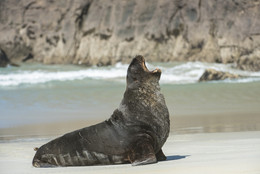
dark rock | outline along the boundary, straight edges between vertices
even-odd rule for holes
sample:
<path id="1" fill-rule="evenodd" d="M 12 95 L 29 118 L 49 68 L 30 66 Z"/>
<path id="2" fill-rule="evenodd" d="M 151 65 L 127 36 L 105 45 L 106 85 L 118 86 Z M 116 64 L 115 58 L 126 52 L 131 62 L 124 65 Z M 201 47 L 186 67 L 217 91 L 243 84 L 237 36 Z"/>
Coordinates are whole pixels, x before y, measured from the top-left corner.
<path id="1" fill-rule="evenodd" d="M 5 52 L 1 49 L 0 50 L 0 67 L 6 67 L 9 63 L 10 61 L 7 56 Z"/>
<path id="2" fill-rule="evenodd" d="M 219 71 L 212 69 L 206 69 L 202 76 L 200 77 L 199 82 L 206 81 L 220 80 L 229 79 L 235 79 L 241 77 L 238 75 L 233 74 L 226 72 Z"/>
<path id="3" fill-rule="evenodd" d="M 9 63 L 9 65 L 19 67 L 19 65 L 10 61 L 8 57 L 4 51 L 0 48 L 0 67 L 6 67 Z"/>
<path id="4" fill-rule="evenodd" d="M 23 60 L 22 58 L 22 62 L 25 62 L 29 60 L 34 58 L 34 57 L 30 52 Z"/>

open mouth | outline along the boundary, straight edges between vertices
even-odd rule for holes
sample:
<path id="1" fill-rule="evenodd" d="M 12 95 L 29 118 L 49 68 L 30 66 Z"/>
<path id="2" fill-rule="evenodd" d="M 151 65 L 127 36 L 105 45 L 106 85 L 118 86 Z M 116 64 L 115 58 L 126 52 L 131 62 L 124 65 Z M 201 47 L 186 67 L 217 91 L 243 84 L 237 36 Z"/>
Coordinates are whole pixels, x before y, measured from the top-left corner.
<path id="1" fill-rule="evenodd" d="M 161 73 L 161 70 L 157 68 L 154 70 L 150 72 L 152 73 Z"/>
<path id="2" fill-rule="evenodd" d="M 141 65 L 141 67 L 142 67 L 144 71 L 155 74 L 157 73 L 161 73 L 161 70 L 158 68 L 154 69 L 156 70 L 149 71 L 147 67 L 146 68 L 145 59 L 142 57 L 144 56 L 136 56 L 136 58 Z"/>

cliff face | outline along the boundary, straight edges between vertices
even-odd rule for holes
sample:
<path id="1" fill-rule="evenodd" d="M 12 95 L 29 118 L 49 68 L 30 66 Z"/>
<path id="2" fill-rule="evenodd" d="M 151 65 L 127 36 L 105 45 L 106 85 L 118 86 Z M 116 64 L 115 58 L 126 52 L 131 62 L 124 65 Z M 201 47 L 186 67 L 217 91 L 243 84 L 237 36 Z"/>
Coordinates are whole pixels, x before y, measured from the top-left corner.
<path id="1" fill-rule="evenodd" d="M 0 47 L 5 50 L 11 59 L 18 59 L 32 53 L 35 60 L 45 63 L 67 63 L 93 65 L 108 65 L 120 61 L 127 61 L 132 57 L 138 54 L 142 54 L 150 61 L 186 61 L 195 60 L 224 63 L 233 62 L 243 62 L 239 59 L 260 60 L 260 0 L 254 0 L 147 0 L 65 0 L 61 1 L 47 0 L 30 1 L 26 0 L 0 0 Z"/>

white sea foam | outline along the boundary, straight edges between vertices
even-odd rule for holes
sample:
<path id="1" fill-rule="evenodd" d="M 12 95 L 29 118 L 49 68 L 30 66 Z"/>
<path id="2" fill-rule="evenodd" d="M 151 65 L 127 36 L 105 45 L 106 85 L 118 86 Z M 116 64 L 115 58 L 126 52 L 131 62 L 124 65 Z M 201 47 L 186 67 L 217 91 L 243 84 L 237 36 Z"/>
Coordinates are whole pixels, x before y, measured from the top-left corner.
<path id="1" fill-rule="evenodd" d="M 18 69 L 15 69 L 11 71 L 0 71 L 0 87 L 17 86 L 26 84 L 31 85 L 36 84 L 40 84 L 50 82 L 61 81 L 59 82 L 78 80 L 83 80 L 87 78 L 91 79 L 104 80 L 124 81 L 126 74 L 128 65 L 119 63 L 114 66 L 106 67 L 97 67 L 70 69 L 62 68 L 59 70 L 51 69 L 47 69 L 43 66 L 39 69 L 35 70 L 35 69 L 26 68 L 22 70 Z M 260 72 L 253 72 L 243 71 L 235 69 L 230 65 L 217 64 L 197 62 L 186 62 L 188 63 L 176 64 L 166 64 L 155 65 L 147 63 L 147 67 L 151 70 L 158 68 L 162 69 L 161 84 L 175 84 L 196 83 L 200 77 L 207 68 L 212 68 L 221 71 L 228 72 L 245 76 L 245 78 L 234 80 L 226 80 L 223 82 L 232 83 L 245 83 L 255 81 L 260 81 Z"/>
<path id="2" fill-rule="evenodd" d="M 44 70 L 38 70 L 30 71 L 32 70 L 17 71 L 11 72 L 7 74 L 1 74 L 0 72 L 0 86 L 17 86 L 23 84 L 37 84 L 49 82 L 54 81 L 67 81 L 78 80 L 82 80 L 86 78 L 99 79 L 117 79 L 123 77 L 125 77 L 126 73 L 126 71 L 120 66 L 118 65 L 113 68 L 101 68 L 93 67 L 93 68 L 69 71 L 62 71 L 52 72 Z"/>

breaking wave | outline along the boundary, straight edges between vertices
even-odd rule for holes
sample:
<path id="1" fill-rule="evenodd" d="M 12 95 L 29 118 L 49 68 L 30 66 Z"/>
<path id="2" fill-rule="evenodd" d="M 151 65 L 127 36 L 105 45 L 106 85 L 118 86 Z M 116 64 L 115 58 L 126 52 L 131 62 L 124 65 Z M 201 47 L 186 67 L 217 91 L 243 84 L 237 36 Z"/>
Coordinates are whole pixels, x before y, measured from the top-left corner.
<path id="1" fill-rule="evenodd" d="M 11 67 L 5 69 L 1 69 L 0 74 L 0 87 L 16 86 L 25 85 L 31 85 L 47 83 L 52 82 L 60 82 L 78 80 L 92 79 L 99 80 L 110 80 L 114 81 L 125 82 L 125 79 L 128 65 L 118 63 L 114 66 L 104 67 L 91 67 L 87 68 L 83 67 L 79 67 L 69 68 L 60 65 L 58 69 L 56 65 L 54 67 L 43 65 L 36 68 L 31 65 L 26 67 L 22 69 Z M 244 78 L 233 80 L 224 80 L 224 82 L 231 83 L 245 83 L 255 81 L 260 81 L 260 72 L 253 72 L 243 71 L 232 68 L 232 65 L 214 64 L 210 63 L 194 62 L 188 62 L 186 63 L 171 63 L 147 64 L 148 69 L 152 70 L 156 68 L 160 68 L 162 70 L 162 74 L 160 83 L 165 84 L 177 84 L 196 83 L 205 70 L 205 69 L 210 68 L 226 72 L 228 72 L 244 76 L 246 77 Z"/>

